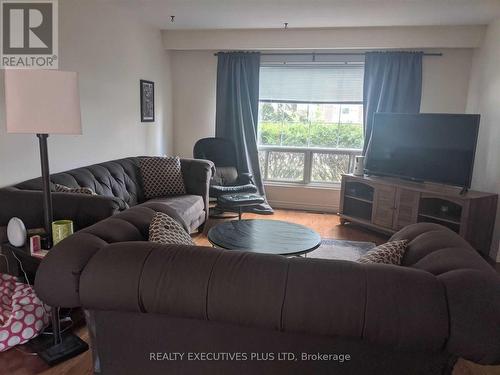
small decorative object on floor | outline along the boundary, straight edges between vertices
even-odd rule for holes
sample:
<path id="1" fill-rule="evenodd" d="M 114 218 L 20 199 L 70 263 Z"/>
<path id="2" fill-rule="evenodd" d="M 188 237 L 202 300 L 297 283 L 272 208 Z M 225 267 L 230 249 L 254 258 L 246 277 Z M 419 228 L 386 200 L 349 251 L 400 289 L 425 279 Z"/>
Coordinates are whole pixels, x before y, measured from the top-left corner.
<path id="1" fill-rule="evenodd" d="M 73 221 L 69 220 L 57 220 L 59 221 L 54 221 L 52 224 L 53 240 L 53 244 L 55 245 L 72 234 L 73 234 Z"/>
<path id="2" fill-rule="evenodd" d="M 140 98 L 141 118 L 141 122 L 155 122 L 154 97 L 154 82 L 145 80 L 140 80 Z"/>
<path id="3" fill-rule="evenodd" d="M 358 259 L 358 262 L 363 263 L 378 263 L 400 265 L 408 244 L 408 240 L 402 240 L 398 241 L 394 241 L 388 242 L 379 246 L 370 251 Z"/>
<path id="4" fill-rule="evenodd" d="M 34 337 L 38 336 L 49 323 L 49 317 L 50 307 L 43 304 L 36 295 L 33 289 L 30 285 L 19 283 L 15 277 L 7 274 L 0 274 L 0 352 L 8 350 L 17 345 L 24 344 Z"/>
<path id="5" fill-rule="evenodd" d="M 14 246 L 18 247 L 22 247 L 26 243 L 27 233 L 25 226 L 22 220 L 16 217 L 14 217 L 9 220 L 7 228 L 7 234 L 9 242 Z"/>

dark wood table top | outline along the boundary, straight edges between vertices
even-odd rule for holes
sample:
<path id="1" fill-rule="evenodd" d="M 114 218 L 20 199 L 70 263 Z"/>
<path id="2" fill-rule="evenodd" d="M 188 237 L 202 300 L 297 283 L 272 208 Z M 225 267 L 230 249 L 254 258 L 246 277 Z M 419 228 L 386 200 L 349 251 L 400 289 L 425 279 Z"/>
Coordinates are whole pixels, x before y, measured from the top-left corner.
<path id="1" fill-rule="evenodd" d="M 321 243 L 321 238 L 319 234 L 311 229 L 299 224 L 291 223 L 283 221 L 271 220 L 252 219 L 250 220 L 231 220 L 217 225 L 211 228 L 208 233 L 208 239 L 214 246 L 231 250 L 239 250 L 270 254 L 285 255 L 301 255 L 316 249 Z"/>

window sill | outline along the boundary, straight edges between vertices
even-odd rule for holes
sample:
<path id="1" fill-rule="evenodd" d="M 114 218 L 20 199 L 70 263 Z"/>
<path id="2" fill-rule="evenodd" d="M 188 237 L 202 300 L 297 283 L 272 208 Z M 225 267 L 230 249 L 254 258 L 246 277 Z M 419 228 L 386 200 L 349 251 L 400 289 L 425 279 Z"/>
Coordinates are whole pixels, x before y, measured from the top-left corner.
<path id="1" fill-rule="evenodd" d="M 319 183 L 310 183 L 306 184 L 298 182 L 290 182 L 268 181 L 264 181 L 265 186 L 279 187 L 288 188 L 299 188 L 312 189 L 331 190 L 340 191 L 341 187 L 340 183 L 323 184 Z"/>

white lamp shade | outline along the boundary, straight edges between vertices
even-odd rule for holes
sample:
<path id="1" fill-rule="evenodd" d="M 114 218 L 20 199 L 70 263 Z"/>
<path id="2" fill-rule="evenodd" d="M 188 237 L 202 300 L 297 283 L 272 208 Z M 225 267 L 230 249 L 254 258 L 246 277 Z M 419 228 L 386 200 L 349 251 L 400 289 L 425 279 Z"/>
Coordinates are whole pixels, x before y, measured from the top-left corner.
<path id="1" fill-rule="evenodd" d="M 6 69 L 5 74 L 6 127 L 8 133 L 53 134 L 81 134 L 81 115 L 77 73 L 52 70 L 38 70 Z"/>

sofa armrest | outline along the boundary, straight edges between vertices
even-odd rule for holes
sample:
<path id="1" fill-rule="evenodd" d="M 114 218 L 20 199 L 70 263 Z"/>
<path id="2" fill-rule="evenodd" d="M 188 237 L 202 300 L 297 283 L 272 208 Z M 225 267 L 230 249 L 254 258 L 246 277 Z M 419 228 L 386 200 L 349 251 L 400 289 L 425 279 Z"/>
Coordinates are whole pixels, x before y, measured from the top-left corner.
<path id="1" fill-rule="evenodd" d="M 126 208 L 126 204 L 119 198 L 96 195 L 77 194 L 52 192 L 53 210 L 53 214 L 54 220 L 65 219 L 72 219 L 76 230 L 89 226 Z M 22 190 L 12 187 L 0 189 L 0 225 L 6 225 L 11 217 L 18 217 L 23 221 L 27 228 L 43 227 L 43 192 L 35 190 Z"/>
<path id="2" fill-rule="evenodd" d="M 205 219 L 208 220 L 209 212 L 209 191 L 210 181 L 215 171 L 215 166 L 211 161 L 199 159 L 187 159 L 183 158 L 181 161 L 181 167 L 186 190 L 188 194 L 198 195 L 202 196 L 205 207 Z"/>

